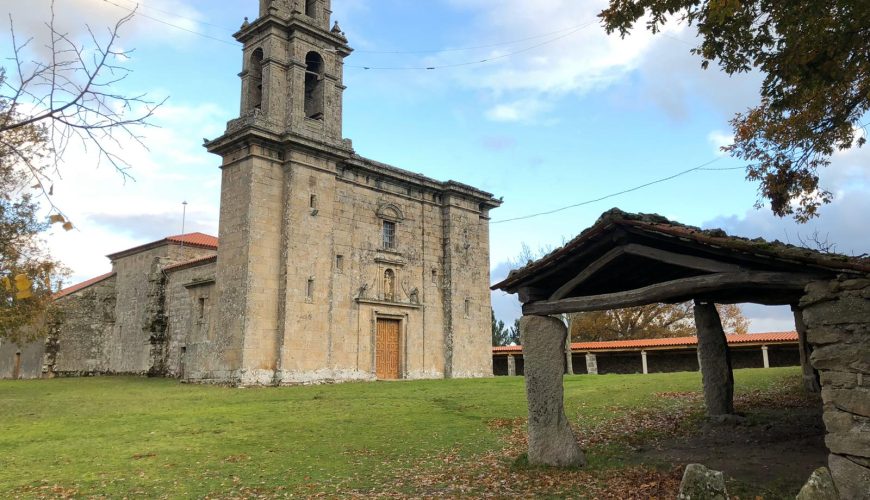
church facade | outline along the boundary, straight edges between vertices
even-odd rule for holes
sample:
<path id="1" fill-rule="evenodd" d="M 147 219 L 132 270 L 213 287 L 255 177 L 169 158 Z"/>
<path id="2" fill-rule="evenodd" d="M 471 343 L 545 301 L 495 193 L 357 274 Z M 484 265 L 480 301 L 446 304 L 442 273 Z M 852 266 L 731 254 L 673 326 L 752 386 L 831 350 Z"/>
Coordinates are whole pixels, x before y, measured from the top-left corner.
<path id="1" fill-rule="evenodd" d="M 188 381 L 260 386 L 328 381 L 490 376 L 489 211 L 501 204 L 488 193 L 454 181 L 442 182 L 361 157 L 342 134 L 343 61 L 352 51 L 337 24 L 330 28 L 330 0 L 260 0 L 260 16 L 234 35 L 243 45 L 240 117 L 229 122 L 225 133 L 204 146 L 222 159 L 219 235 L 213 242 L 204 235 L 180 235 L 112 255 L 113 273 L 61 295 L 57 301 L 63 311 L 43 349 L 41 374 L 144 373 L 178 377 Z M 10 347 L 0 345 L 0 377 L 10 362 Z M 121 278 L 133 266 L 132 278 Z"/>

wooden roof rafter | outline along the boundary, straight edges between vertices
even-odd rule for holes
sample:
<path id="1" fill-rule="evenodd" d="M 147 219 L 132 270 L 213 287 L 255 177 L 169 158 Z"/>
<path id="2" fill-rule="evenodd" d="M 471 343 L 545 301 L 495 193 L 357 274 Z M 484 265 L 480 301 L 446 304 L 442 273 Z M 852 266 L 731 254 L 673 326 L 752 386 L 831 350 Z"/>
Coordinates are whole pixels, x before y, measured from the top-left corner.
<path id="1" fill-rule="evenodd" d="M 618 258 L 624 255 L 632 255 L 645 258 L 667 264 L 674 265 L 703 272 L 714 273 L 735 272 L 745 270 L 738 265 L 726 263 L 707 258 L 673 252 L 635 243 L 629 243 L 624 245 L 614 248 L 585 268 L 573 278 L 560 287 L 550 296 L 548 300 L 557 300 L 567 297 L 571 291 L 595 274 L 605 268 Z"/>

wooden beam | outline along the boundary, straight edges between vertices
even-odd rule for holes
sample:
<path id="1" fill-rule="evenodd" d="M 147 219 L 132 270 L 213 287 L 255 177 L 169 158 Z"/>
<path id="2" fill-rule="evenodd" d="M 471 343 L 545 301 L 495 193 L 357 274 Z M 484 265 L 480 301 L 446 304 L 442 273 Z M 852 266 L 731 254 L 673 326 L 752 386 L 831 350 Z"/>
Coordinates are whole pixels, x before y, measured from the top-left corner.
<path id="1" fill-rule="evenodd" d="M 620 246 L 609 251 L 586 267 L 573 278 L 557 289 L 549 298 L 550 301 L 562 299 L 581 283 L 586 280 L 625 253 L 625 246 Z"/>
<path id="2" fill-rule="evenodd" d="M 628 254 L 647 258 L 664 263 L 711 273 L 734 272 L 745 270 L 738 265 L 721 262 L 714 259 L 706 258 L 668 251 L 640 244 L 629 244 L 625 246 L 625 252 Z"/>
<path id="3" fill-rule="evenodd" d="M 789 291 L 802 290 L 808 283 L 817 279 L 814 275 L 774 272 L 749 272 L 743 271 L 734 273 L 719 273 L 674 280 L 626 291 L 583 297 L 576 297 L 526 303 L 523 307 L 523 315 L 548 315 L 564 313 L 606 310 L 677 300 L 687 300 L 699 295 L 748 287 L 755 289 L 765 289 Z"/>
<path id="4" fill-rule="evenodd" d="M 573 278 L 561 286 L 550 296 L 548 300 L 557 300 L 567 297 L 574 289 L 622 255 L 632 255 L 650 259 L 663 263 L 710 273 L 737 272 L 745 270 L 738 265 L 720 262 L 712 259 L 673 252 L 635 243 L 630 243 L 611 250 L 585 268 Z"/>
<path id="5" fill-rule="evenodd" d="M 527 286 L 522 286 L 517 291 L 518 297 L 520 302 L 523 303 L 534 302 L 532 301 L 542 300 L 547 297 L 546 291 L 540 288 Z"/>

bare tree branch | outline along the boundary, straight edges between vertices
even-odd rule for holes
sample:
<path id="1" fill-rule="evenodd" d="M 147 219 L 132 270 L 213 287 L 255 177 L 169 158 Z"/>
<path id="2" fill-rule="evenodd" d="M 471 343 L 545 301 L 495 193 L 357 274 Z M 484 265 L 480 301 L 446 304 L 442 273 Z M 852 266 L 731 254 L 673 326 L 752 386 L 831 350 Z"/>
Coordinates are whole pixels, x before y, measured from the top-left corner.
<path id="1" fill-rule="evenodd" d="M 45 131 L 47 139 L 44 155 L 16 154 L 12 141 L 5 141 L 4 148 L 10 148 L 18 168 L 27 172 L 37 188 L 56 213 L 61 212 L 51 201 L 50 180 L 61 177 L 64 158 L 69 146 L 76 144 L 96 155 L 96 167 L 108 162 L 126 180 L 132 178 L 129 172 L 131 166 L 119 152 L 123 142 L 132 141 L 147 149 L 137 129 L 149 126 L 155 112 L 166 100 L 154 101 L 144 94 L 126 95 L 113 90 L 126 79 L 131 70 L 113 61 L 129 57 L 130 52 L 116 48 L 121 29 L 137 14 L 135 9 L 108 28 L 105 37 L 99 37 L 90 26 L 86 26 L 88 42 L 82 44 L 58 28 L 53 1 L 50 19 L 45 25 L 49 35 L 46 45 L 50 55 L 47 61 L 27 60 L 33 36 L 20 43 L 11 15 L 9 19 L 12 42 L 12 65 L 15 75 L 7 75 L 5 69 L 0 72 L 0 138 L 18 130 L 37 127 Z"/>

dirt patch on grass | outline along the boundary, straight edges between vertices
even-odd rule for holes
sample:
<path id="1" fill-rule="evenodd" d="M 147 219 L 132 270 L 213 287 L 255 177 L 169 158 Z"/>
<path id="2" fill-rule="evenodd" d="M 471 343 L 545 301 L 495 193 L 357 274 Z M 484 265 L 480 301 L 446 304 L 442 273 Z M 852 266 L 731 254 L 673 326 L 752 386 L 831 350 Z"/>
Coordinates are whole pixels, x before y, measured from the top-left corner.
<path id="1" fill-rule="evenodd" d="M 701 463 L 710 468 L 722 471 L 731 478 L 729 488 L 742 497 L 757 495 L 767 498 L 793 498 L 814 469 L 827 464 L 827 450 L 824 443 L 825 428 L 822 419 L 821 403 L 817 396 L 806 394 L 787 387 L 778 390 L 748 392 L 735 398 L 736 409 L 747 417 L 743 423 L 728 425 L 702 423 L 695 427 L 694 432 L 669 436 L 635 449 L 635 453 L 628 460 L 632 463 L 662 463 L 677 466 L 692 463 Z M 693 403 L 700 395 L 678 396 Z"/>

